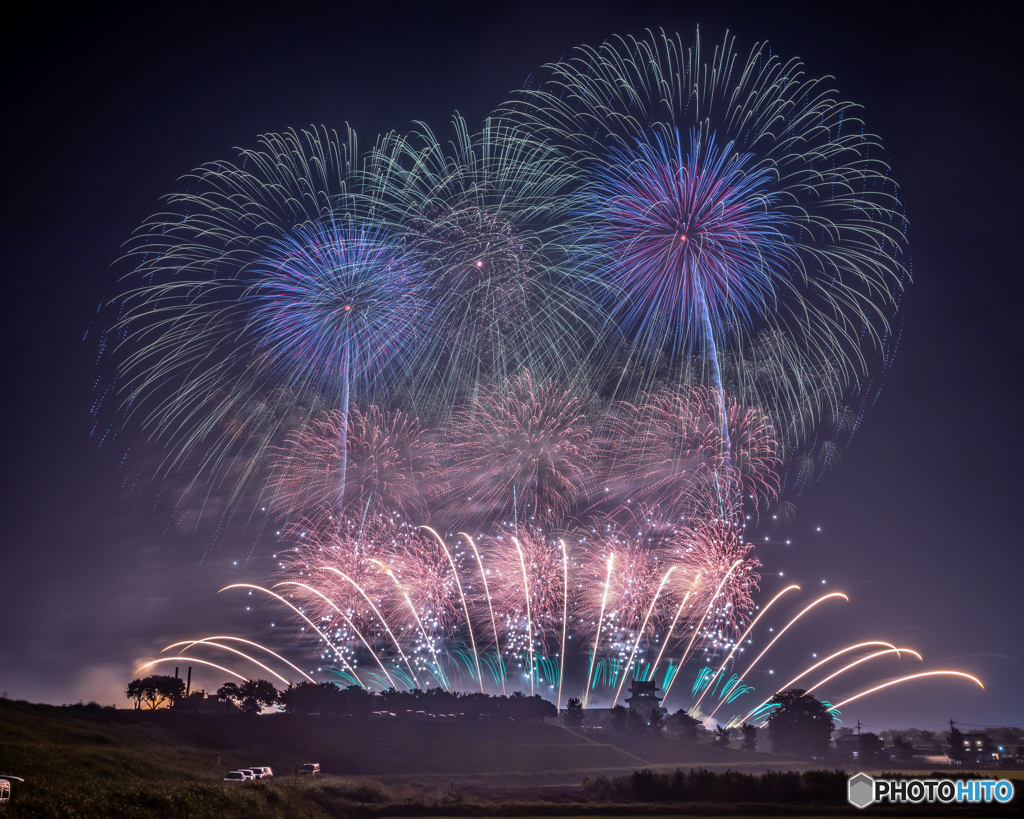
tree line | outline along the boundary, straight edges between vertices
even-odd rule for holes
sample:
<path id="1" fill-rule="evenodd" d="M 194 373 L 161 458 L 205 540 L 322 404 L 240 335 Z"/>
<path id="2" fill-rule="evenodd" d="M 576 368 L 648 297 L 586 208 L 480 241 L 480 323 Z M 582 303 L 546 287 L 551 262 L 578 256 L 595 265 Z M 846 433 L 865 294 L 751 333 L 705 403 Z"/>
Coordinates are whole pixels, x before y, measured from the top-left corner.
<path id="1" fill-rule="evenodd" d="M 556 706 L 538 695 L 528 696 L 518 691 L 508 696 L 449 691 L 439 688 L 425 690 L 415 689 L 403 691 L 391 689 L 376 693 L 356 685 L 345 687 L 330 682 L 318 683 L 304 681 L 280 691 L 269 680 L 253 679 L 241 683 L 227 682 L 215 692 L 222 701 L 233 704 L 245 713 L 257 714 L 269 707 L 278 706 L 287 714 L 337 716 L 367 716 L 374 713 L 384 713 L 399 716 L 422 716 L 438 718 L 483 719 L 506 719 L 521 722 L 538 722 L 558 715 Z M 135 702 L 136 709 L 169 706 L 185 697 L 185 683 L 176 677 L 156 675 L 131 681 L 125 695 Z M 204 698 L 204 692 L 193 692 L 192 697 Z"/>

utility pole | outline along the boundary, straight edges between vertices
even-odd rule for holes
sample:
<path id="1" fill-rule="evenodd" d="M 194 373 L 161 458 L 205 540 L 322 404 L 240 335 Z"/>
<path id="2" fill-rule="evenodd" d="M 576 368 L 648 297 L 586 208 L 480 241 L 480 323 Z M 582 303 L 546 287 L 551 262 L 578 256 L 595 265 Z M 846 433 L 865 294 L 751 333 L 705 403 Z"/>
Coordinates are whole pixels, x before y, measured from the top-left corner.
<path id="1" fill-rule="evenodd" d="M 860 735 L 861 727 L 861 723 L 858 717 L 857 726 L 857 732 L 858 736 Z"/>

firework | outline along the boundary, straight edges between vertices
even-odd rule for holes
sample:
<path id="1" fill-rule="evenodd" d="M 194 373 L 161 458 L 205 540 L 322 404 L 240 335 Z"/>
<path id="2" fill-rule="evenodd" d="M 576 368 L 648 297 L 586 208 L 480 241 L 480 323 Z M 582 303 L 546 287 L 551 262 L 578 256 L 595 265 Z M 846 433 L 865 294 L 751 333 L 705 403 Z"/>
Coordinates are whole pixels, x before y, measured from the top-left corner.
<path id="1" fill-rule="evenodd" d="M 483 527 L 496 521 L 538 524 L 567 516 L 584 497 L 597 450 L 578 399 L 552 381 L 535 382 L 528 370 L 496 388 L 482 388 L 474 399 L 454 413 L 446 433 L 441 460 L 445 466 L 444 487 L 438 498 L 439 506 L 460 527 L 470 523 Z"/>
<path id="2" fill-rule="evenodd" d="M 450 144 L 421 124 L 411 136 L 388 135 L 361 161 L 354 139 L 322 131 L 268 135 L 258 150 L 196 170 L 130 244 L 131 286 L 118 303 L 124 401 L 169 448 L 167 465 L 233 484 L 233 500 L 270 467 L 271 512 L 286 519 L 278 575 L 272 587 L 238 584 L 287 608 L 306 637 L 349 682 L 381 688 L 451 686 L 458 675 L 483 685 L 487 670 L 504 689 L 509 667 L 561 691 L 573 659 L 587 698 L 600 681 L 618 700 L 627 678 L 661 679 L 667 697 L 682 665 L 705 662 L 692 689 L 727 705 L 752 689 L 744 679 L 795 622 L 838 591 L 812 602 L 775 635 L 742 674 L 732 673 L 743 643 L 783 590 L 754 618 L 759 564 L 744 536 L 745 520 L 787 491 L 796 494 L 837 462 L 896 347 L 891 329 L 905 280 L 902 213 L 876 140 L 827 86 L 757 46 L 744 61 L 729 38 L 711 55 L 674 37 L 614 40 L 550 67 L 546 83 L 475 132 L 458 116 Z M 270 669 L 222 636 L 189 642 L 188 650 L 219 650 Z M 818 686 L 873 658 L 913 651 L 888 645 L 823 677 Z M 834 653 L 807 673 L 869 642 Z"/>
<path id="3" fill-rule="evenodd" d="M 487 573 L 489 593 L 502 638 L 502 648 L 513 656 L 527 653 L 535 647 L 546 654 L 555 655 L 562 649 L 569 606 L 569 559 L 565 546 L 559 538 L 547 535 L 536 527 L 522 525 L 517 531 L 509 527 L 486 538 L 482 545 L 484 569 Z"/>
<path id="4" fill-rule="evenodd" d="M 461 117 L 454 116 L 454 140 L 445 144 L 425 125 L 408 137 L 390 135 L 373 150 L 371 178 L 378 213 L 429 274 L 436 293 L 436 346 L 424 362 L 429 401 L 439 395 L 450 401 L 473 391 L 479 381 L 502 381 L 525 368 L 568 382 L 579 378 L 592 348 L 595 329 L 601 326 L 598 305 L 580 285 L 572 238 L 577 234 L 581 208 L 577 166 L 560 152 L 503 119 L 488 119 L 479 131 L 472 132 Z"/>
<path id="5" fill-rule="evenodd" d="M 671 545 L 670 552 L 691 577 L 699 574 L 703 580 L 694 593 L 694 610 L 708 613 L 704 625 L 705 632 L 702 636 L 709 651 L 715 652 L 731 647 L 754 610 L 753 594 L 758 590 L 760 561 L 751 555 L 752 545 L 744 539 L 743 526 L 715 519 L 711 519 L 683 529 Z"/>
<path id="6" fill-rule="evenodd" d="M 292 434 L 274 451 L 272 487 L 274 510 L 285 515 L 300 513 L 307 517 L 325 514 L 329 517 L 335 515 L 341 475 L 344 481 L 342 515 L 351 518 L 394 516 L 416 523 L 425 520 L 427 515 L 425 499 L 429 494 L 429 481 L 436 471 L 434 448 L 421 423 L 400 411 L 387 412 L 371 405 L 365 412 L 353 407 L 347 414 L 337 410 L 325 412 Z M 347 424 L 347 434 L 343 434 L 342 427 Z M 344 442 L 347 453 L 340 451 Z"/>
<path id="7" fill-rule="evenodd" d="M 648 35 L 645 39 L 615 38 L 598 48 L 580 47 L 572 58 L 548 67 L 548 78 L 541 88 L 523 93 L 526 122 L 580 158 L 589 181 L 584 192 L 588 224 L 581 242 L 593 258 L 591 282 L 602 293 L 628 344 L 638 355 L 650 350 L 667 352 L 676 378 L 689 377 L 771 411 L 788 444 L 805 443 L 822 412 L 837 409 L 844 388 L 864 399 L 869 374 L 884 368 L 893 346 L 890 327 L 906 275 L 902 259 L 904 221 L 876 138 L 864 132 L 854 104 L 838 102 L 824 81 L 807 78 L 799 61 L 780 62 L 766 46 L 756 46 L 744 60 L 728 37 L 708 55 L 698 35 L 690 47 L 679 37 Z"/>
<path id="8" fill-rule="evenodd" d="M 114 328 L 124 354 L 119 376 L 127 405 L 169 446 L 168 469 L 178 468 L 198 451 L 198 471 L 223 480 L 230 472 L 229 462 L 243 444 L 257 463 L 289 428 L 281 423 L 296 408 L 314 412 L 320 404 L 347 411 L 352 390 L 371 392 L 404 376 L 424 340 L 426 279 L 395 237 L 361 215 L 353 184 L 357 148 L 353 133 L 343 140 L 324 131 L 264 135 L 261 150 L 242 151 L 240 164 L 211 162 L 183 179 L 184 191 L 168 198 L 168 209 L 140 228 L 126 256 L 136 264 L 131 287 L 120 300 L 120 320 Z M 252 424 L 270 425 L 253 449 Z M 243 477 L 259 474 L 255 467 Z"/>
<path id="9" fill-rule="evenodd" d="M 593 500 L 604 509 L 639 504 L 655 505 L 666 520 L 678 521 L 688 516 L 697 516 L 710 501 L 724 500 L 718 511 L 741 509 L 744 499 L 753 500 L 754 508 L 775 498 L 778 488 L 778 449 L 770 419 L 756 409 L 744 409 L 734 398 L 725 402 L 730 456 L 724 459 L 722 435 L 716 419 L 721 402 L 711 389 L 683 387 L 642 394 L 638 402 L 617 402 L 610 411 L 599 438 L 602 467 Z"/>

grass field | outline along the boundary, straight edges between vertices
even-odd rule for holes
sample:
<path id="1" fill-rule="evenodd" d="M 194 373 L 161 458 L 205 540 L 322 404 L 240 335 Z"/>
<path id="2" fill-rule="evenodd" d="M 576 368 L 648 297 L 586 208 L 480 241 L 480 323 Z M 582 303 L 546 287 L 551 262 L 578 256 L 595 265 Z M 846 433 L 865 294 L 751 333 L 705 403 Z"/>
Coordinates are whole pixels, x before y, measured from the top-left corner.
<path id="1" fill-rule="evenodd" d="M 645 768 L 668 771 L 695 767 L 715 771 L 805 770 L 808 765 L 767 756 L 641 736 L 598 735 L 570 731 L 556 725 L 269 716 L 207 715 L 46 706 L 0 699 L 0 772 L 24 777 L 24 785 L 15 784 L 12 801 L 0 811 L 0 819 L 23 817 L 279 817 L 473 815 L 515 816 L 666 815 L 666 805 L 583 803 L 579 786 L 584 777 L 617 776 Z M 761 815 L 793 815 L 786 806 L 686 805 L 686 815 L 712 815 L 732 811 Z M 226 772 L 251 765 L 270 765 L 276 778 L 242 784 L 221 782 Z M 313 780 L 295 778 L 296 765 L 318 761 L 326 775 Z M 807 804 L 798 810 L 820 814 Z"/>

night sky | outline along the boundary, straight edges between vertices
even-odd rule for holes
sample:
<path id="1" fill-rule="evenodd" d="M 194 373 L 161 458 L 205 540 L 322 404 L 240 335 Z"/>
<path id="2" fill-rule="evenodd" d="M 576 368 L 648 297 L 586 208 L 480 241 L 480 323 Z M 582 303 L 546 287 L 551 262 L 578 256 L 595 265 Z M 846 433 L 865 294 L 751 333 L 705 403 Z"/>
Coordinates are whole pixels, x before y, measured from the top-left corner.
<path id="1" fill-rule="evenodd" d="M 187 9 L 174 3 L 128 16 L 83 7 L 58 18 L 42 10 L 4 25 L 6 182 L 2 205 L 4 418 L 9 440 L 3 458 L 0 569 L 0 694 L 52 704 L 90 699 L 127 706 L 123 691 L 138 664 L 172 641 L 211 634 L 251 634 L 289 648 L 289 657 L 312 668 L 308 651 L 293 643 L 283 615 L 238 593 L 215 594 L 227 582 L 264 580 L 275 544 L 260 522 L 219 530 L 215 504 L 191 529 L 179 523 L 172 497 L 181 482 L 148 482 L 160 453 L 132 429 L 104 438 L 88 410 L 109 372 L 97 366 L 98 306 L 118 293 L 120 246 L 189 170 L 256 144 L 257 134 L 320 123 L 340 131 L 350 122 L 368 147 L 378 134 L 424 120 L 443 134 L 454 109 L 476 124 L 544 63 L 559 59 L 577 45 L 660 27 L 689 39 L 698 23 L 707 43 L 733 31 L 740 54 L 765 39 L 782 58 L 801 57 L 810 75 L 832 74 L 843 97 L 862 104 L 869 131 L 881 136 L 909 218 L 914 283 L 904 298 L 903 338 L 884 389 L 837 468 L 802 497 L 792 543 L 761 546 L 763 600 L 790 581 L 803 585 L 803 603 L 822 590 L 844 590 L 851 602 L 829 603 L 792 633 L 749 682 L 765 695 L 809 660 L 859 639 L 885 639 L 921 651 L 926 661 L 879 659 L 829 693 L 834 701 L 869 684 L 921 670 L 952 668 L 979 675 L 987 690 L 950 678 L 909 683 L 844 708 L 843 723 L 885 728 L 1024 724 L 1024 631 L 1021 627 L 1024 553 L 1016 517 L 1024 490 L 1020 428 L 1022 271 L 1019 250 L 1022 179 L 1019 44 L 1011 39 L 1010 5 L 971 4 L 963 17 L 876 5 L 687 3 L 485 3 L 440 10 L 446 4 L 321 9 L 292 6 Z M 225 680 L 197 672 L 193 683 L 214 689 Z"/>

